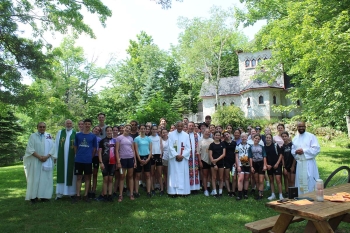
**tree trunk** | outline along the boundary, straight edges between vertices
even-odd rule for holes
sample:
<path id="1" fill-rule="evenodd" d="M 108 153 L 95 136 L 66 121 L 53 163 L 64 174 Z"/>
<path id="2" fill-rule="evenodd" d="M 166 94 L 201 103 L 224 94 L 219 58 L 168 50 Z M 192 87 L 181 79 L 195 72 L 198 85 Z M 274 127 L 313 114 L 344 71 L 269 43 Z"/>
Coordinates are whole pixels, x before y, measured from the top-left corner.
<path id="1" fill-rule="evenodd" d="M 350 116 L 348 115 L 347 114 L 346 119 L 348 134 L 349 139 L 350 137 Z"/>

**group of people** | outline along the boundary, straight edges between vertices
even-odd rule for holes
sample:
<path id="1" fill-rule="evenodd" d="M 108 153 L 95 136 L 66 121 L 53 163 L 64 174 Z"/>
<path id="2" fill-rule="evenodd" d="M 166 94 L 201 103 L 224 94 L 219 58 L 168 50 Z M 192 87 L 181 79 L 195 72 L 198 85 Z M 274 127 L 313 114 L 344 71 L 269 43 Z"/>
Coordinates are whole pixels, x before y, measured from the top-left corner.
<path id="1" fill-rule="evenodd" d="M 25 154 L 23 158 L 27 184 L 26 199 L 34 203 L 51 199 L 53 192 L 53 168 L 57 165 L 56 201 L 65 196 L 70 196 L 75 203 L 82 199 L 88 202 L 92 199 L 103 201 L 112 201 L 116 197 L 119 203 L 123 201 L 125 188 L 131 201 L 140 196 L 139 189 L 140 184 L 144 185 L 148 198 L 156 195 L 155 189 L 158 188 L 160 197 L 166 193 L 172 197 L 185 196 L 202 192 L 206 196 L 222 197 L 224 185 L 229 196 L 240 200 L 248 198 L 248 188 L 254 195 L 257 188 L 256 200 L 263 199 L 264 188 L 266 179 L 266 188 L 271 189 L 271 195 L 267 199 L 272 200 L 277 198 L 275 191 L 278 190 L 278 199 L 283 199 L 282 180 L 285 185 L 285 192 L 288 192 L 288 187 L 298 187 L 300 194 L 314 190 L 315 183 L 319 176 L 315 158 L 320 151 L 316 136 L 305 131 L 306 127 L 304 122 L 298 122 L 297 126 L 299 134 L 292 140 L 282 124 L 277 125 L 278 135 L 272 136 L 269 127 L 261 135 L 261 127 L 248 126 L 245 133 L 243 128 L 233 129 L 232 124 L 225 127 L 211 124 L 211 116 L 205 116 L 205 122 L 197 124 L 185 118 L 170 127 L 168 132 L 166 119 L 161 117 L 159 125 L 150 123 L 140 124 L 133 119 L 129 124 L 111 127 L 105 124 L 105 113 L 99 113 L 97 117 L 100 124 L 92 128 L 92 122 L 89 118 L 78 123 L 79 131 L 74 131 L 72 120 L 66 119 L 64 128 L 57 133 L 54 141 L 51 135 L 46 132 L 46 123 L 40 122 L 37 126 L 38 131 L 30 136 Z M 103 178 L 100 194 L 96 199 L 98 172 L 100 168 Z M 85 191 L 81 199 L 81 186 L 85 181 Z"/>

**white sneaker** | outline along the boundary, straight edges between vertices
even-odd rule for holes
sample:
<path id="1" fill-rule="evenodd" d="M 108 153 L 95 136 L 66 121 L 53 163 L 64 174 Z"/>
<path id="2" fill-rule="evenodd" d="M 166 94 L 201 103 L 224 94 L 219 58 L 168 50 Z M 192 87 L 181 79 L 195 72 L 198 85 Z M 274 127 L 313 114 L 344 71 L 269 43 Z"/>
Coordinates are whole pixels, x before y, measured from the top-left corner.
<path id="1" fill-rule="evenodd" d="M 208 190 L 205 190 L 204 193 L 205 196 L 209 196 L 209 194 Z"/>
<path id="2" fill-rule="evenodd" d="M 276 198 L 275 194 L 272 194 L 271 196 L 267 198 L 267 199 L 271 201 L 272 200 L 276 199 Z"/>
<path id="3" fill-rule="evenodd" d="M 279 194 L 279 199 L 281 200 L 285 199 L 284 198 L 282 194 Z"/>
<path id="4" fill-rule="evenodd" d="M 211 194 L 209 194 L 213 196 L 217 195 L 217 194 L 216 190 L 212 190 Z"/>

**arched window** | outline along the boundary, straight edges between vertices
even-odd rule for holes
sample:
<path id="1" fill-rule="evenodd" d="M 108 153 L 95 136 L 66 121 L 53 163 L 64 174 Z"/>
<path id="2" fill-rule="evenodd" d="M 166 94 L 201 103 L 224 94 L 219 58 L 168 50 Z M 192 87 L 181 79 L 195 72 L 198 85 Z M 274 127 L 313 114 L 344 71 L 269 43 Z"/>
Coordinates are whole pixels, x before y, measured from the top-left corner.
<path id="1" fill-rule="evenodd" d="M 226 103 L 224 101 L 222 105 L 225 106 L 226 106 Z"/>
<path id="2" fill-rule="evenodd" d="M 259 98 L 259 104 L 264 104 L 264 99 L 262 95 L 260 95 Z"/>
<path id="3" fill-rule="evenodd" d="M 262 60 L 260 57 L 257 61 L 258 63 L 259 64 L 260 64 Z"/>
<path id="4" fill-rule="evenodd" d="M 297 100 L 296 104 L 298 105 L 296 106 L 300 106 L 300 100 Z"/>
<path id="5" fill-rule="evenodd" d="M 250 61 L 247 59 L 245 62 L 245 67 L 249 67 L 250 65 Z"/>
<path id="6" fill-rule="evenodd" d="M 264 56 L 264 60 L 267 60 L 269 58 L 265 57 Z"/>
<path id="7" fill-rule="evenodd" d="M 234 101 L 231 101 L 230 105 L 233 106 L 234 105 Z"/>
<path id="8" fill-rule="evenodd" d="M 251 62 L 251 66 L 254 67 L 256 66 L 256 60 L 254 58 Z"/>
<path id="9" fill-rule="evenodd" d="M 275 95 L 273 97 L 273 104 L 277 104 L 277 99 Z"/>
<path id="10" fill-rule="evenodd" d="M 250 98 L 248 96 L 247 103 L 248 108 L 250 105 Z"/>

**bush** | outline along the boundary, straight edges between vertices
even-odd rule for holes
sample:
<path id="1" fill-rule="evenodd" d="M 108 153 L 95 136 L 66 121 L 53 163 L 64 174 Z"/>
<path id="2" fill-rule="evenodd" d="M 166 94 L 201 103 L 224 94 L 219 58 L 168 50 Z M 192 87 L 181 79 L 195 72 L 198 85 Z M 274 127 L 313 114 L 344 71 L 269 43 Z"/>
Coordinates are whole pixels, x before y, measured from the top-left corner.
<path id="1" fill-rule="evenodd" d="M 221 125 L 225 127 L 229 124 L 230 124 L 234 127 L 246 127 L 248 122 L 244 115 L 244 113 L 239 107 L 233 106 L 222 106 L 224 107 L 219 107 L 219 108 L 213 115 L 213 123 L 216 125 Z"/>

